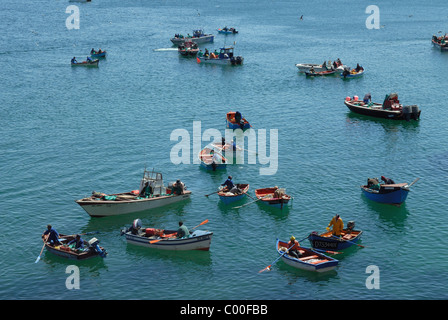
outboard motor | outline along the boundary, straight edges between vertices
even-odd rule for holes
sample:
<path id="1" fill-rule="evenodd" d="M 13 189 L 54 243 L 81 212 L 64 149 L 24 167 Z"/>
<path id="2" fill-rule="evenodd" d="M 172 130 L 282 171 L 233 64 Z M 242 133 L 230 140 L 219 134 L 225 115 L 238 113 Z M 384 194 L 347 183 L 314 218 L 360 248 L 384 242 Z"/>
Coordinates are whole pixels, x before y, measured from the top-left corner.
<path id="1" fill-rule="evenodd" d="M 409 121 L 411 117 L 412 107 L 410 106 L 403 106 L 402 109 L 403 114 L 406 121 Z"/>
<path id="2" fill-rule="evenodd" d="M 89 247 L 96 251 L 101 257 L 105 258 L 107 254 L 106 250 L 102 250 L 99 246 L 99 240 L 96 238 L 92 238 L 92 239 L 88 241 Z"/>
<path id="3" fill-rule="evenodd" d="M 355 221 L 349 221 L 347 224 L 347 228 L 346 228 L 348 233 L 351 233 L 353 230 L 355 226 Z"/>
<path id="4" fill-rule="evenodd" d="M 419 113 L 420 111 L 418 106 L 416 105 L 411 105 L 413 106 L 409 106 L 411 107 L 412 115 L 412 116 L 414 120 L 418 120 L 419 118 Z"/>

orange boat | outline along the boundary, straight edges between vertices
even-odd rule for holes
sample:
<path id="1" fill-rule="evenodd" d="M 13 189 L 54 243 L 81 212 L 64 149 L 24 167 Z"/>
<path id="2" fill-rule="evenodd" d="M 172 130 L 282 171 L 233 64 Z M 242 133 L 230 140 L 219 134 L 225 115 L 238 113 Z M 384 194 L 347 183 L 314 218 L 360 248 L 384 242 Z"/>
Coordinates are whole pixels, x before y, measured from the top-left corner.
<path id="1" fill-rule="evenodd" d="M 249 129 L 251 126 L 249 122 L 244 118 L 240 115 L 242 114 L 237 111 L 235 112 L 233 111 L 227 113 L 226 118 L 226 127 L 229 129 L 242 129 L 243 131 Z M 235 118 L 238 114 L 240 118 L 239 121 Z"/>
<path id="2" fill-rule="evenodd" d="M 284 191 L 284 189 L 276 187 L 272 187 L 274 188 L 267 188 L 257 189 L 255 190 L 255 194 L 259 201 L 268 205 L 268 206 L 283 209 L 284 205 L 289 204 L 287 203 L 291 200 L 291 196 L 287 195 Z"/>

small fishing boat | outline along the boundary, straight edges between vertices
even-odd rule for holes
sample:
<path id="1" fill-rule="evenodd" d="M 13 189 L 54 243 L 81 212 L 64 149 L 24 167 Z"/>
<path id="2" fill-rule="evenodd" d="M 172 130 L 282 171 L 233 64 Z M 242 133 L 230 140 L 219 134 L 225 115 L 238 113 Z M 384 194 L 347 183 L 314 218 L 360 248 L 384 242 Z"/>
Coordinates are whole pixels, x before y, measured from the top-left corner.
<path id="1" fill-rule="evenodd" d="M 335 69 L 331 63 L 331 62 L 327 64 L 326 62 L 322 64 L 319 64 L 301 63 L 295 65 L 299 70 L 299 72 L 305 73 L 310 71 L 310 69 L 312 69 L 316 72 L 321 72 L 334 70 L 337 72 L 342 72 L 346 66 L 341 64 L 339 64 Z"/>
<path id="2" fill-rule="evenodd" d="M 304 270 L 318 272 L 320 273 L 330 271 L 336 268 L 339 262 L 339 261 L 333 258 L 317 252 L 310 248 L 300 247 L 299 252 L 301 254 L 300 258 L 294 257 L 285 252 L 288 248 L 288 242 L 282 241 L 277 238 L 276 247 L 276 251 L 280 254 L 283 261 L 287 264 L 293 267 Z"/>
<path id="3" fill-rule="evenodd" d="M 347 107 L 353 112 L 369 116 L 380 118 L 409 121 L 412 119 L 419 120 L 421 111 L 417 105 L 402 106 L 399 102 L 397 94 L 393 93 L 386 96 L 382 104 L 373 102 L 365 103 L 364 101 L 360 101 L 357 96 L 352 97 L 354 98 L 346 97 L 344 102 Z"/>
<path id="4" fill-rule="evenodd" d="M 75 235 L 67 235 L 59 234 L 60 239 L 59 240 L 60 243 L 56 245 L 50 243 L 45 240 L 46 238 L 43 239 L 46 249 L 53 254 L 61 257 L 66 258 L 73 260 L 84 260 L 100 256 L 104 258 L 107 254 L 106 250 L 98 245 L 99 241 L 98 239 L 94 238 L 88 241 L 83 240 L 84 248 L 76 249 L 68 245 L 69 242 L 75 239 Z"/>
<path id="5" fill-rule="evenodd" d="M 217 29 L 218 33 L 223 34 L 235 34 L 239 32 L 234 28 L 231 28 L 225 27 L 223 28 L 219 28 Z"/>
<path id="6" fill-rule="evenodd" d="M 156 208 L 189 199 L 192 191 L 187 190 L 184 184 L 179 180 L 175 183 L 171 183 L 166 187 L 164 186 L 162 174 L 154 171 L 148 171 L 145 169 L 141 180 L 139 189 L 128 192 L 112 194 L 106 194 L 94 191 L 91 196 L 74 201 L 79 205 L 92 217 L 100 217 L 121 215 L 150 210 Z"/>
<path id="7" fill-rule="evenodd" d="M 250 128 L 251 126 L 249 122 L 243 117 L 239 111 L 233 112 L 235 111 L 231 111 L 226 114 L 226 128 L 235 130 L 236 129 L 241 129 L 244 131 Z"/>
<path id="8" fill-rule="evenodd" d="M 361 191 L 362 189 L 364 195 L 369 199 L 376 202 L 384 203 L 388 204 L 401 205 L 406 199 L 410 190 L 409 189 L 409 185 L 406 183 L 400 183 L 398 184 L 380 184 L 379 190 L 370 188 L 366 185 L 361 186 Z"/>
<path id="9" fill-rule="evenodd" d="M 71 66 L 77 66 L 94 67 L 98 67 L 99 61 L 98 59 L 94 59 L 96 60 L 89 61 L 75 62 L 71 62 Z"/>
<path id="10" fill-rule="evenodd" d="M 200 63 L 214 64 L 227 65 L 242 65 L 244 60 L 243 56 L 234 56 L 234 47 L 222 47 L 219 52 L 213 53 L 209 53 L 207 52 L 203 54 L 199 53 L 197 57 L 197 62 Z"/>
<path id="11" fill-rule="evenodd" d="M 191 229 L 189 237 L 177 238 L 177 230 L 170 230 L 151 228 L 132 227 L 128 229 L 122 230 L 121 234 L 124 234 L 128 243 L 154 249 L 179 251 L 194 250 L 199 250 L 208 251 L 210 247 L 213 234 L 214 233 L 209 231 L 195 230 Z M 134 220 L 133 226 L 136 224 Z"/>
<path id="12" fill-rule="evenodd" d="M 341 237 L 334 237 L 332 231 L 325 232 L 320 234 L 316 232 L 312 232 L 308 237 L 309 242 L 310 241 L 312 248 L 317 249 L 329 250 L 333 250 L 337 251 L 345 249 L 357 244 L 360 240 L 363 231 L 358 230 L 354 230 L 354 221 L 349 221 L 346 228 L 341 231 Z"/>
<path id="13" fill-rule="evenodd" d="M 190 40 L 188 40 L 183 43 L 181 43 L 178 47 L 178 53 L 184 56 L 196 56 L 199 51 L 198 45 Z"/>
<path id="14" fill-rule="evenodd" d="M 98 51 L 92 50 L 90 54 L 92 58 L 96 58 L 94 59 L 101 58 L 105 58 L 107 53 L 108 52 L 100 50 Z"/>
<path id="15" fill-rule="evenodd" d="M 276 187 L 270 188 L 255 189 L 255 196 L 257 197 L 258 201 L 272 207 L 283 209 L 284 206 L 291 200 L 291 196 L 285 194 L 285 189 Z"/>
<path id="16" fill-rule="evenodd" d="M 201 167 L 205 168 L 207 170 L 214 170 L 212 171 L 226 169 L 227 162 L 228 162 L 226 158 L 220 153 L 209 147 L 205 147 L 199 152 L 198 157 Z M 214 155 L 216 159 L 217 157 L 217 162 L 214 162 L 213 159 Z"/>
<path id="17" fill-rule="evenodd" d="M 306 76 L 323 76 L 332 75 L 336 73 L 336 70 L 332 69 L 330 70 L 317 72 L 312 70 L 306 71 L 305 72 Z"/>
<path id="18" fill-rule="evenodd" d="M 188 36 L 184 37 L 183 35 L 177 34 L 172 38 L 170 39 L 173 44 L 177 46 L 186 41 L 191 41 L 198 44 L 212 42 L 214 41 L 214 35 L 212 34 L 205 34 L 203 30 L 202 29 L 198 29 L 193 31 L 193 36 Z"/>
<path id="19" fill-rule="evenodd" d="M 365 73 L 365 70 L 363 68 L 358 71 L 355 70 L 357 69 L 351 69 L 353 70 L 346 69 L 339 75 L 344 78 L 357 78 L 361 76 Z"/>
<path id="20" fill-rule="evenodd" d="M 433 35 L 432 40 L 432 44 L 436 47 L 437 47 L 442 51 L 448 51 L 448 36 L 446 33 L 444 36 L 438 37 L 435 35 Z"/>
<path id="21" fill-rule="evenodd" d="M 219 192 L 218 191 L 218 195 L 223 203 L 225 204 L 229 204 L 240 200 L 246 195 L 249 189 L 249 184 L 236 184 L 236 186 L 239 190 L 239 192 L 237 193 L 233 193 L 229 191 L 226 189 Z"/>

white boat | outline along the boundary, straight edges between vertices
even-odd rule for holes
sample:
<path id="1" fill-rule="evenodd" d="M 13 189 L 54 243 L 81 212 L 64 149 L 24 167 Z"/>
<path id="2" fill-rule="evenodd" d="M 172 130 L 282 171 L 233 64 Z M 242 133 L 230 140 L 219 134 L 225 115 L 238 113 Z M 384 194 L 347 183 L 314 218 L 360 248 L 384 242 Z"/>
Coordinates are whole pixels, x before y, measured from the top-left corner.
<path id="1" fill-rule="evenodd" d="M 212 34 L 206 34 L 200 29 L 193 31 L 193 36 L 187 36 L 187 37 L 177 34 L 172 38 L 170 39 L 173 44 L 178 46 L 186 41 L 190 41 L 195 43 L 198 44 L 212 42 L 214 41 L 214 35 Z"/>
<path id="2" fill-rule="evenodd" d="M 322 72 L 327 71 L 334 70 L 339 73 L 343 71 L 346 66 L 342 65 L 339 66 L 335 69 L 331 66 L 324 65 L 320 64 L 312 64 L 305 63 L 301 64 L 296 64 L 296 66 L 299 70 L 299 72 L 304 72 L 302 73 L 309 72 L 311 68 L 313 68 L 315 72 Z"/>
<path id="3" fill-rule="evenodd" d="M 241 65 L 243 64 L 244 58 L 240 56 L 234 56 L 233 47 L 223 47 L 218 54 L 213 53 L 201 55 L 202 54 L 198 54 L 197 59 L 198 63 L 207 63 L 225 65 Z"/>
<path id="4" fill-rule="evenodd" d="M 152 228 L 142 228 L 138 227 L 138 229 L 130 228 L 122 231 L 122 235 L 124 234 L 128 243 L 145 247 L 150 248 L 165 250 L 183 251 L 190 250 L 201 250 L 208 251 L 210 247 L 213 233 L 208 231 L 197 230 L 191 231 L 189 237 L 177 238 L 177 230 L 168 230 Z M 133 225 L 140 219 L 136 219 Z"/>
<path id="5" fill-rule="evenodd" d="M 91 196 L 75 201 L 78 204 L 92 217 L 98 217 L 113 216 L 145 211 L 182 201 L 190 198 L 191 192 L 187 189 L 179 179 L 178 181 L 183 186 L 183 190 L 177 192 L 176 183 L 170 184 L 167 188 L 163 184 L 162 174 L 157 172 L 145 170 L 140 185 L 139 189 L 128 192 L 113 194 L 109 194 L 99 193 L 94 191 Z M 143 195 L 142 193 L 147 184 L 152 192 Z"/>

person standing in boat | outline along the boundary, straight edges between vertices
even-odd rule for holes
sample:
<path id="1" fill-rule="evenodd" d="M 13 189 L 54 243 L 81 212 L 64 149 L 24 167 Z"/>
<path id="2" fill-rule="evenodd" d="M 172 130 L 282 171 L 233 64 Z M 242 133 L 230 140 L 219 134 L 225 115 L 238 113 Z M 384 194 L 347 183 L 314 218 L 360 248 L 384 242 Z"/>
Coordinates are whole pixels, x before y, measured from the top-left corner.
<path id="1" fill-rule="evenodd" d="M 339 214 L 338 214 L 333 217 L 328 226 L 327 229 L 328 231 L 330 228 L 330 226 L 333 226 L 332 230 L 332 234 L 337 237 L 341 236 L 342 231 L 344 226 L 342 219 L 341 219 Z"/>
<path id="2" fill-rule="evenodd" d="M 291 236 L 290 241 L 289 241 L 287 246 L 289 250 L 288 249 L 288 254 L 293 257 L 296 258 L 300 258 L 301 254 L 299 251 L 300 245 L 298 241 L 297 240 L 296 241 L 294 236 Z"/>
<path id="3" fill-rule="evenodd" d="M 74 249 L 83 249 L 84 247 L 84 241 L 80 236 L 78 233 L 75 238 L 68 243 L 69 247 L 72 244 L 74 244 Z"/>
<path id="4" fill-rule="evenodd" d="M 177 232 L 177 238 L 182 238 L 186 237 L 186 238 L 190 237 L 190 232 L 186 226 L 184 225 L 182 221 L 179 221 L 179 228 Z"/>
<path id="5" fill-rule="evenodd" d="M 216 154 L 214 150 L 212 150 L 211 149 L 210 154 L 212 157 L 212 162 L 211 164 L 214 171 L 215 171 L 217 166 L 221 163 L 222 160 L 217 152 Z"/>
<path id="6" fill-rule="evenodd" d="M 173 194 L 178 195 L 180 195 L 184 193 L 184 184 L 178 179 L 173 185 Z"/>
<path id="7" fill-rule="evenodd" d="M 147 181 L 141 191 L 139 195 L 139 196 L 143 198 L 147 198 L 151 196 L 153 193 L 153 189 L 149 181 Z"/>
<path id="8" fill-rule="evenodd" d="M 60 244 L 59 239 L 59 234 L 50 224 L 48 225 L 47 226 L 47 230 L 42 234 L 42 238 L 44 238 L 47 234 L 48 236 L 46 241 L 52 245 L 55 245 Z"/>
<path id="9" fill-rule="evenodd" d="M 371 97 L 370 91 L 369 93 L 367 93 L 364 97 L 363 102 L 366 104 L 370 103 L 372 98 Z"/>

